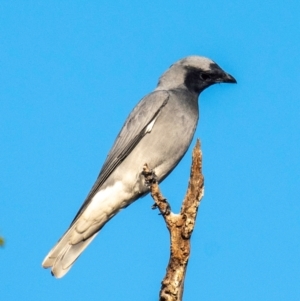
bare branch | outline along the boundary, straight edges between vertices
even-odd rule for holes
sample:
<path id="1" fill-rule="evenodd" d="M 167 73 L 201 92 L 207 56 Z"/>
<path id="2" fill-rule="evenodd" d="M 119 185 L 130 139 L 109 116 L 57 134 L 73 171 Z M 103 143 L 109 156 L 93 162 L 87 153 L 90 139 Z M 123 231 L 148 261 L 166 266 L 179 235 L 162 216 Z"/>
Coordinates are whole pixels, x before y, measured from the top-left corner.
<path id="1" fill-rule="evenodd" d="M 198 139 L 196 145 L 193 151 L 192 164 L 189 183 L 186 195 L 183 201 L 180 213 L 176 214 L 172 213 L 170 205 L 161 193 L 154 173 L 150 171 L 147 164 L 144 165 L 143 172 L 146 182 L 149 186 L 151 195 L 160 211 L 165 221 L 170 234 L 170 257 L 167 269 L 166 275 L 163 279 L 160 294 L 160 301 L 181 301 L 183 296 L 184 280 L 190 252 L 190 240 L 195 224 L 199 204 L 204 194 L 204 179 L 202 173 L 202 154 L 200 148 L 200 143 Z"/>

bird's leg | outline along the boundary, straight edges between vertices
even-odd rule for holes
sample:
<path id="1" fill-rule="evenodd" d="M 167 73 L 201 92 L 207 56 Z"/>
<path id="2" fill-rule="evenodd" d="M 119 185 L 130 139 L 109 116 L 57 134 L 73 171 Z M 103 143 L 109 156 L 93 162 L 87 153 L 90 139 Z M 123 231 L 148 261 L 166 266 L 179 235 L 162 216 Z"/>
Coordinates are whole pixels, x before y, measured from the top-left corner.
<path id="1" fill-rule="evenodd" d="M 143 168 L 142 175 L 144 176 L 145 180 L 145 184 L 150 190 L 151 184 L 157 183 L 157 177 L 154 171 L 155 170 L 150 170 L 147 164 L 145 164 Z M 155 202 L 150 208 L 154 210 L 158 208 L 158 206 Z"/>
<path id="2" fill-rule="evenodd" d="M 147 164 L 145 164 L 143 168 L 142 175 L 144 176 L 145 180 L 145 184 L 149 189 L 151 185 L 152 184 L 158 183 L 157 182 L 157 177 L 154 171 L 155 170 L 150 170 Z"/>
<path id="3" fill-rule="evenodd" d="M 155 205 L 152 205 L 152 209 L 154 209 L 159 208 L 160 212 L 160 215 L 165 216 L 169 215 L 171 212 L 171 208 L 169 204 L 165 198 L 164 198 L 160 192 L 158 185 L 157 176 L 156 176 L 154 171 L 149 169 L 148 165 L 146 163 L 143 167 L 142 175 L 144 176 L 145 180 L 145 184 L 149 189 L 151 194 L 155 201 Z"/>

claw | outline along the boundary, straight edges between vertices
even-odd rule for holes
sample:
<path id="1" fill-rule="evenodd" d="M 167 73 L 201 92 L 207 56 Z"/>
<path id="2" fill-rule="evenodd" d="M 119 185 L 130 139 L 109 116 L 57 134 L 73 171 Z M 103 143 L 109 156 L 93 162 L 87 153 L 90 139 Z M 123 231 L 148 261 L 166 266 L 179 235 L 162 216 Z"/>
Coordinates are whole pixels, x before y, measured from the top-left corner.
<path id="1" fill-rule="evenodd" d="M 159 206 L 155 203 L 154 203 L 151 208 L 153 210 L 157 209 L 158 207 Z"/>
<path id="2" fill-rule="evenodd" d="M 158 214 L 160 215 L 164 215 L 162 216 L 166 215 L 169 215 L 171 213 L 171 209 L 169 205 L 170 204 L 168 204 L 165 209 L 164 212 L 160 213 Z"/>

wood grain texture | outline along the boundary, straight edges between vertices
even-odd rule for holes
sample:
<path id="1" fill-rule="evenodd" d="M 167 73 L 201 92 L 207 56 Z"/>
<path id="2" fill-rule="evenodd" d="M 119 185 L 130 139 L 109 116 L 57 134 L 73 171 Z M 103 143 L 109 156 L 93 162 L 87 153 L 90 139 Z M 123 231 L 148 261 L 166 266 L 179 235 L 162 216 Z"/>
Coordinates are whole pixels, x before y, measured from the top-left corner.
<path id="1" fill-rule="evenodd" d="M 204 194 L 204 178 L 202 174 L 202 153 L 200 149 L 200 142 L 198 139 L 196 145 L 193 151 L 191 171 L 190 178 L 187 191 L 179 214 L 172 213 L 170 204 L 168 202 L 163 196 L 160 190 L 154 173 L 149 169 L 147 164 L 144 165 L 143 172 L 146 182 L 149 186 L 151 195 L 156 204 L 153 206 L 158 208 L 165 221 L 170 234 L 170 257 L 165 277 L 162 282 L 159 299 L 161 301 L 181 301 L 183 296 L 184 282 L 191 247 L 190 240 L 195 224 L 198 208 L 201 200 Z"/>

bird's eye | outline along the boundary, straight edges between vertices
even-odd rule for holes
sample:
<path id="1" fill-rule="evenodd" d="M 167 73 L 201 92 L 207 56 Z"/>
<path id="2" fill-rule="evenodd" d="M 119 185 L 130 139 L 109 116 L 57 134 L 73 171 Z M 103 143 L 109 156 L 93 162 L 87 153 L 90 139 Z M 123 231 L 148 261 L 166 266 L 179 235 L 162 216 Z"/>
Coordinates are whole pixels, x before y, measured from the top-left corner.
<path id="1" fill-rule="evenodd" d="M 210 79 L 212 77 L 210 75 L 206 73 L 203 73 L 200 75 L 201 79 L 205 81 Z"/>

